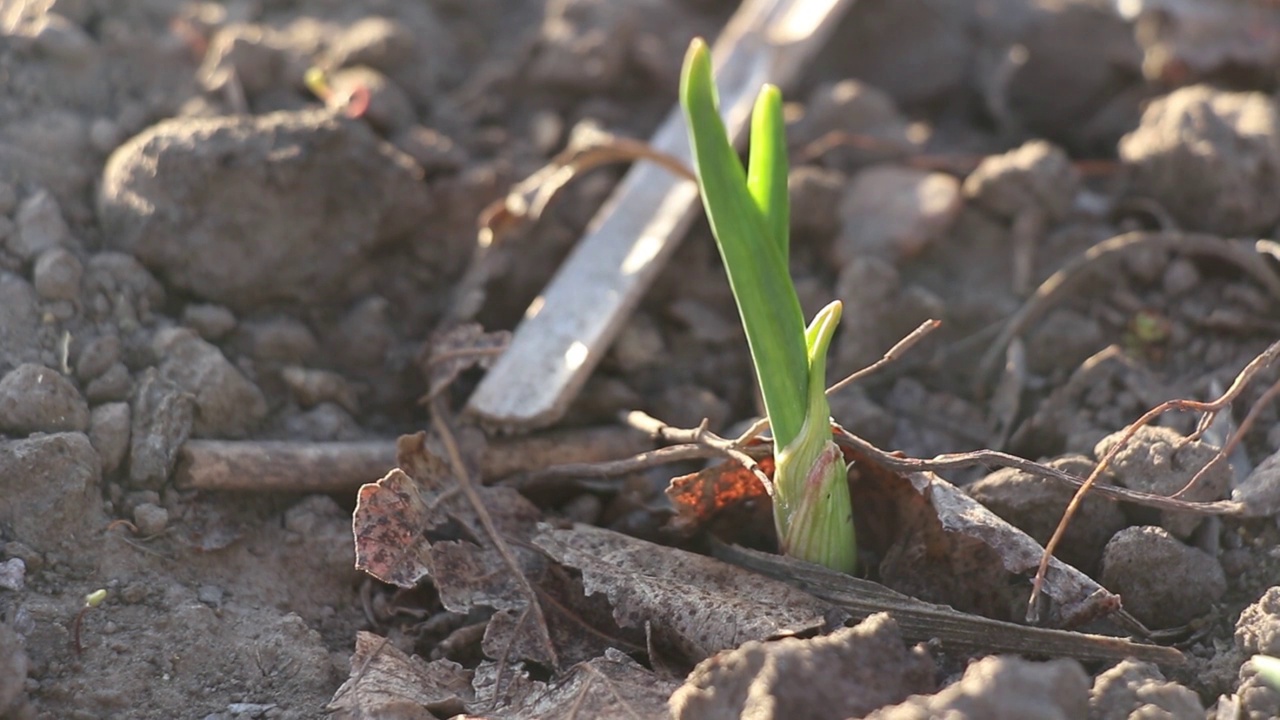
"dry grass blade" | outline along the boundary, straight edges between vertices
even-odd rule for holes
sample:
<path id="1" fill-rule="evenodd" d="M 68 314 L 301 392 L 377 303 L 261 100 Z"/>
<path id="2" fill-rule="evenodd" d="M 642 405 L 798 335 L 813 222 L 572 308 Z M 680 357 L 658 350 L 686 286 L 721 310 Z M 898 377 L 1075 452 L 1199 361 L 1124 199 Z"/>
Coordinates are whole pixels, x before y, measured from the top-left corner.
<path id="1" fill-rule="evenodd" d="M 790 558 L 717 543 L 714 550 L 715 557 L 792 585 L 845 610 L 858 620 L 879 612 L 889 612 L 898 624 L 904 639 L 915 642 L 941 641 L 944 648 L 983 652 L 1011 652 L 1035 656 L 1068 657 L 1080 660 L 1117 660 L 1130 657 L 1166 665 L 1180 665 L 1185 660 L 1177 649 L 1134 643 L 1126 639 L 1023 626 L 959 612 L 949 607 L 923 602 L 896 592 L 884 586 Z"/>

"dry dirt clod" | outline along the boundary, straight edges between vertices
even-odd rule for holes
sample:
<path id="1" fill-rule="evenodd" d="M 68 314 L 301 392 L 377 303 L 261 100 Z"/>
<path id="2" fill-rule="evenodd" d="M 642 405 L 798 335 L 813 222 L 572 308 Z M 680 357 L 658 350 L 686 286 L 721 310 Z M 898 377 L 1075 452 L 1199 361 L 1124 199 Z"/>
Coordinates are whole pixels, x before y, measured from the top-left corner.
<path id="1" fill-rule="evenodd" d="M 1138 717 L 1163 717 L 1172 720 L 1198 720 L 1205 717 L 1205 711 L 1197 695 L 1184 686 L 1168 681 L 1156 665 L 1130 660 L 1125 660 L 1095 678 L 1089 702 L 1089 718 L 1096 720 L 1127 720 Z"/>
<path id="2" fill-rule="evenodd" d="M 1075 490 L 1063 484 L 1051 482 L 1014 468 L 1003 468 L 964 488 L 967 493 L 1000 516 L 1044 544 L 1052 535 Z M 1097 567 L 1104 547 L 1113 535 L 1125 526 L 1124 516 L 1117 503 L 1111 500 L 1093 496 L 1087 496 L 1063 539 L 1058 555 L 1066 562 L 1089 573 Z M 1085 478 L 1092 469 L 1093 463 L 1081 456 L 1069 456 L 1050 461 L 1050 465 Z"/>
<path id="3" fill-rule="evenodd" d="M 1139 428 L 1127 445 L 1117 452 L 1109 468 L 1118 485 L 1154 494 L 1170 496 L 1179 491 L 1216 455 L 1218 449 L 1201 441 L 1186 442 L 1184 437 L 1172 428 L 1149 426 Z M 1229 465 L 1221 462 L 1182 497 L 1192 501 L 1212 501 L 1226 497 L 1232 477 Z M 1201 515 L 1175 512 L 1160 512 L 1159 524 L 1179 539 L 1187 539 L 1203 520 Z M 1121 431 L 1104 438 L 1095 448 L 1096 457 L 1102 458 L 1125 433 Z M 1137 510 L 1132 519 L 1138 522 L 1150 522 L 1156 518 Z"/>
<path id="4" fill-rule="evenodd" d="M 966 199 L 1006 220 L 1011 220 L 1028 209 L 1040 209 L 1052 220 L 1059 220 L 1066 215 L 1072 204 L 1080 182 L 1078 173 L 1063 150 L 1045 141 L 1040 140 L 1029 142 L 1004 154 L 987 157 L 965 180 L 963 188 Z"/>
<path id="5" fill-rule="evenodd" d="M 1261 597 L 1243 610 L 1236 624 L 1235 637 L 1236 646 L 1246 655 L 1259 654 L 1280 656 L 1280 586 L 1268 588 Z"/>
<path id="6" fill-rule="evenodd" d="M 1273 200 L 1280 192 L 1280 121 L 1273 100 L 1263 93 L 1229 93 L 1201 85 L 1182 88 L 1152 103 L 1143 115 L 1140 126 L 1122 139 L 1118 152 L 1132 174 L 1133 194 L 1154 199 L 1185 227 L 1228 235 L 1262 233 L 1280 217 L 1280 207 Z"/>
<path id="7" fill-rule="evenodd" d="M 1105 587 L 1120 595 L 1127 610 L 1148 627 L 1158 629 L 1180 627 L 1209 612 L 1213 604 L 1221 599 L 1227 588 L 1226 577 L 1217 559 L 1198 549 L 1185 545 L 1162 528 L 1147 526 L 1127 528 L 1116 534 L 1107 545 L 1103 555 L 1101 581 Z"/>
<path id="8" fill-rule="evenodd" d="M 172 119 L 154 126 L 120 146 L 107 162 L 97 202 L 107 244 L 131 252 L 177 287 L 239 311 L 270 302 L 338 303 L 371 286 L 376 277 L 352 269 L 367 268 L 370 253 L 419 229 L 431 205 L 414 162 L 384 145 L 363 123 L 342 120 L 325 111 L 305 111 L 250 118 Z"/>
<path id="9" fill-rule="evenodd" d="M 721 653 L 700 663 L 670 699 L 671 716 L 679 720 L 728 720 L 747 717 L 760 720 L 859 717 L 886 704 L 902 702 L 910 695 L 933 691 L 935 669 L 932 661 L 921 646 L 906 647 L 891 616 L 884 613 L 871 616 L 855 627 L 838 630 L 830 635 L 805 640 L 789 638 L 773 642 L 748 642 L 735 649 Z"/>
<path id="10" fill-rule="evenodd" d="M 1072 720 L 1088 717 L 1089 679 L 1077 661 L 1057 660 L 1042 663 L 1004 656 L 990 656 L 968 666 L 961 680 L 933 695 L 912 697 L 900 704 L 883 708 L 865 716 L 866 720 L 925 720 L 942 717 L 983 718 L 987 720 Z"/>
<path id="11" fill-rule="evenodd" d="M 893 166 L 877 166 L 862 171 L 853 178 L 840 203 L 841 232 L 833 248 L 834 261 L 842 267 L 861 256 L 871 254 L 898 262 L 916 256 L 947 233 L 961 209 L 959 181 L 947 174 Z"/>

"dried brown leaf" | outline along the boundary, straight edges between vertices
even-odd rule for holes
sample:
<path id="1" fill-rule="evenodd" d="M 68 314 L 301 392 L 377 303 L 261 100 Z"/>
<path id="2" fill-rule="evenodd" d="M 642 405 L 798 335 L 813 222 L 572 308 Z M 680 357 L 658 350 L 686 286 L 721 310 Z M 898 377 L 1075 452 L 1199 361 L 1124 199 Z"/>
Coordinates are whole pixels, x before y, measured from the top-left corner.
<path id="1" fill-rule="evenodd" d="M 399 466 L 380 481 L 361 487 L 353 519 L 357 567 L 381 580 L 409 589 L 425 578 L 433 580 L 444 608 L 463 615 L 478 607 L 494 608 L 528 620 L 514 624 L 504 615 L 486 633 L 495 638 L 491 647 L 504 647 L 517 654 L 501 656 L 527 659 L 553 666 L 559 664 L 540 612 L 528 612 L 538 599 L 503 556 L 472 504 L 442 460 L 426 448 L 423 433 L 399 439 Z M 478 486 L 473 489 L 508 548 L 521 575 L 538 578 L 547 566 L 544 556 L 527 546 L 540 516 L 538 509 L 512 488 Z"/>
<path id="2" fill-rule="evenodd" d="M 488 369 L 506 349 L 510 342 L 511 332 L 505 331 L 485 332 L 482 326 L 476 323 L 464 323 L 448 330 L 432 339 L 425 355 L 420 362 L 428 381 L 428 399 L 438 395 L 463 372 L 473 367 Z"/>
<path id="3" fill-rule="evenodd" d="M 366 720 L 394 718 L 430 720 L 438 714 L 448 716 L 459 713 L 473 699 L 472 672 L 451 661 L 439 659 L 428 664 L 418 657 L 407 655 L 390 644 L 386 639 L 369 632 L 357 632 L 355 652 L 351 659 L 351 676 L 337 691 L 326 709 L 340 720 Z"/>
<path id="4" fill-rule="evenodd" d="M 666 492 L 676 510 L 667 527 L 680 535 L 688 536 L 700 531 L 706 531 L 725 541 L 750 546 L 765 544 L 754 539 L 763 536 L 776 541 L 772 517 L 772 503 L 761 481 L 750 471 L 737 462 L 729 461 L 711 466 L 696 473 L 673 478 Z M 771 477 L 775 466 L 772 458 L 763 458 L 757 462 L 761 470 Z"/>
<path id="5" fill-rule="evenodd" d="M 529 680 L 518 668 L 508 670 L 503 677 L 505 693 L 497 696 L 492 692 L 498 677 L 496 665 L 483 664 L 476 672 L 475 681 L 477 700 L 468 710 L 494 720 L 594 720 L 598 718 L 664 719 L 668 717 L 667 700 L 679 683 L 662 679 L 617 650 L 608 650 L 605 655 L 573 666 L 564 676 L 547 683 Z"/>
<path id="6" fill-rule="evenodd" d="M 622 627 L 641 628 L 647 623 L 693 661 L 749 641 L 791 635 L 823 626 L 828 605 L 794 588 L 707 557 L 648 542 L 600 528 L 580 524 L 569 530 L 549 529 L 538 535 L 533 542 L 561 563 L 581 570 L 587 594 L 605 593 L 612 604 L 614 617 Z"/>

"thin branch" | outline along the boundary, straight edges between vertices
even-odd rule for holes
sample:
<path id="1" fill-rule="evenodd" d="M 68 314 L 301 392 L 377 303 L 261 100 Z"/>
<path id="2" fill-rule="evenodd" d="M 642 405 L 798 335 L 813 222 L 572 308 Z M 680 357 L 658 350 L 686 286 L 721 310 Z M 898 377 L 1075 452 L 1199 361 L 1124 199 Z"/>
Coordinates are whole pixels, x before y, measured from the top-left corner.
<path id="1" fill-rule="evenodd" d="M 892 347 L 883 355 L 881 359 L 847 376 L 827 389 L 826 393 L 829 397 L 851 384 L 868 376 L 880 370 L 898 359 L 928 334 L 941 326 L 941 321 L 934 319 L 928 319 Z"/>
<path id="2" fill-rule="evenodd" d="M 1273 363 L 1280 355 L 1280 340 L 1270 346 L 1242 369 L 1228 389 L 1216 400 L 1205 402 L 1183 399 L 1169 400 L 1148 411 L 1125 429 L 1119 440 L 1104 454 L 1083 484 L 1079 487 L 1066 509 L 1054 533 L 1045 547 L 1033 584 L 1028 607 L 1028 621 L 1034 621 L 1038 614 L 1037 607 L 1039 596 L 1050 559 L 1061 541 L 1071 520 L 1087 494 L 1121 449 L 1126 447 L 1138 430 L 1166 412 L 1173 410 L 1205 412 L 1193 437 L 1197 437 L 1207 429 L 1213 418 L 1223 409 L 1229 406 L 1256 374 Z"/>
<path id="3" fill-rule="evenodd" d="M 771 498 L 774 494 L 773 482 L 752 457 L 736 445 L 737 440 L 727 440 L 708 430 L 706 419 L 695 430 L 675 428 L 642 412 L 634 411 L 623 414 L 623 421 L 635 428 L 649 433 L 655 438 L 665 442 L 700 445 L 711 449 L 719 454 L 736 461 L 756 476 L 762 483 Z"/>
<path id="4" fill-rule="evenodd" d="M 495 524 L 468 471 L 453 433 L 444 416 L 445 412 L 444 404 L 437 400 L 432 402 L 431 415 L 432 424 L 445 450 L 459 487 L 467 498 L 499 555 L 523 590 L 528 600 L 528 611 L 532 613 L 543 629 L 543 638 L 548 637 L 546 620 L 542 612 L 535 589 L 523 572 L 517 560 Z M 545 648 L 554 665 L 559 665 L 558 655 L 553 645 L 549 641 Z"/>

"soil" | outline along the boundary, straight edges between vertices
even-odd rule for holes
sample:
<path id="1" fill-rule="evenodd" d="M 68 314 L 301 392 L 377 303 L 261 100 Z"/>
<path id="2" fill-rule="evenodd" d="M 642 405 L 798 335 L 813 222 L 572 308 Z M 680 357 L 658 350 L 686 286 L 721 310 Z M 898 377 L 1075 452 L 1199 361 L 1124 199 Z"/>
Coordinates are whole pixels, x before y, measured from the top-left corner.
<path id="1" fill-rule="evenodd" d="M 1245 661 L 1254 653 L 1280 654 L 1279 413 L 1263 394 L 1280 374 L 1264 368 L 1207 434 L 1187 445 L 1193 414 L 1167 414 L 1118 454 L 1103 483 L 1158 494 L 1174 493 L 1240 429 L 1244 439 L 1187 500 L 1240 500 L 1246 511 L 1221 519 L 1090 498 L 1059 556 L 1121 595 L 1133 616 L 1186 654 L 1186 665 L 975 658 L 904 644 L 892 619 L 880 614 L 849 630 L 812 607 L 720 641 L 659 626 L 626 591 L 584 596 L 594 578 L 533 528 L 538 520 L 586 522 L 654 541 L 706 549 L 666 530 L 674 510 L 661 490 L 686 468 L 658 467 L 625 479 L 483 495 L 525 524 L 520 571 L 551 574 L 558 603 L 598 622 L 600 639 L 562 644 L 560 616 L 509 688 L 491 617 L 520 624 L 494 587 L 451 598 L 447 584 L 399 590 L 356 570 L 351 520 L 357 492 L 194 491 L 175 476 L 184 445 L 193 440 L 325 442 L 386 440 L 431 426 L 419 360 L 472 256 L 481 210 L 553 157 L 580 122 L 644 140 L 673 106 L 681 56 L 694 35 L 713 37 L 735 9 L 729 0 L 226 0 L 0 0 L 0 718 L 315 718 L 380 652 L 454 690 L 384 714 L 338 707 L 344 717 L 559 717 L 570 706 L 586 717 L 591 678 L 609 678 L 638 716 L 721 717 L 1156 717 L 1275 717 L 1280 698 Z M 1253 251 L 1280 223 L 1280 114 L 1274 96 L 1280 57 L 1280 9 L 1267 2 L 1109 4 L 1084 0 L 860 0 L 792 88 L 793 271 L 807 317 L 835 297 L 845 303 L 831 380 L 871 363 L 928 317 L 944 325 L 887 369 L 832 399 L 834 419 L 877 446 L 919 457 L 991 447 L 1085 475 L 1131 421 L 1166 399 L 1212 400 L 1279 337 L 1280 284 L 1273 258 Z M 702 221 L 688 235 L 558 428 L 572 434 L 637 408 L 676 425 L 725 431 L 757 413 L 749 358 L 710 233 Z M 622 174 L 612 167 L 577 180 L 503 250 L 476 319 L 487 331 L 513 330 Z M 1071 494 L 1026 471 L 968 468 L 945 477 L 1043 543 Z M 480 373 L 462 368 L 442 400 L 460 408 Z M 817 667 L 840 668 L 843 685 L 799 692 Z M 1085 251 L 1128 232 L 1123 248 L 1080 262 Z M 435 534 L 484 525 L 455 513 Z M 862 671 L 893 657 L 893 684 Z M 1013 335 L 1000 333 L 1025 305 L 1033 308 Z M 1058 291 L 1041 283 L 1066 267 L 1071 277 Z M 1009 593 L 1025 602 L 1027 576 Z"/>

